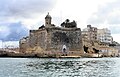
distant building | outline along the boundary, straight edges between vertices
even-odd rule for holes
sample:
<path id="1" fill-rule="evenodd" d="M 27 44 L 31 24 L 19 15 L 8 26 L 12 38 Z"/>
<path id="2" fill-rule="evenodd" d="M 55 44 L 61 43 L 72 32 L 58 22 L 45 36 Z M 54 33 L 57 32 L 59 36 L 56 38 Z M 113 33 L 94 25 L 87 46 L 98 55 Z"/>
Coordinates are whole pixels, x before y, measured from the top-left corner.
<path id="1" fill-rule="evenodd" d="M 96 41 L 97 41 L 97 28 L 95 27 L 90 26 L 92 25 L 87 25 L 87 28 L 83 29 L 82 33 L 82 37 L 83 41 L 88 41 L 86 42 L 92 43 Z"/>
<path id="2" fill-rule="evenodd" d="M 104 29 L 98 29 L 97 32 L 97 38 L 100 42 L 105 43 L 111 44 L 113 41 L 113 37 L 111 35 L 110 29 L 109 31 L 107 28 L 102 28 Z"/>
<path id="3" fill-rule="evenodd" d="M 65 22 L 64 21 L 61 25 L 61 27 L 57 27 L 53 24 L 51 24 L 52 18 L 49 14 L 50 13 L 48 13 L 45 18 L 45 25 L 42 25 L 41 28 L 40 26 L 38 30 L 30 30 L 29 35 L 28 37 L 25 37 L 20 40 L 20 51 L 23 52 L 27 52 L 29 48 L 30 49 L 34 49 L 36 47 L 40 47 L 38 48 L 42 49 L 37 52 L 41 52 L 41 50 L 45 52 L 49 51 L 53 52 L 52 51 L 58 52 L 56 51 L 61 52 L 64 51 L 61 49 L 65 49 L 62 47 L 66 46 L 65 47 L 67 51 L 72 51 L 81 52 L 82 50 L 82 42 L 81 29 L 76 27 L 78 26 L 77 25 L 75 21 L 71 22 L 70 22 L 68 18 Z"/>
<path id="4" fill-rule="evenodd" d="M 1 47 L 0 48 L 18 48 L 19 46 L 19 41 L 0 41 L 1 45 L 0 44 Z"/>
<path id="5" fill-rule="evenodd" d="M 87 28 L 83 29 L 82 35 L 83 34 L 86 38 L 86 39 L 90 41 L 94 41 L 97 40 L 97 28 L 95 27 L 90 26 L 92 25 L 87 25 Z"/>
<path id="6" fill-rule="evenodd" d="M 111 44 L 113 41 L 113 37 L 111 35 L 110 29 L 109 31 L 107 28 L 99 29 L 95 28 L 97 27 L 91 27 L 91 25 L 87 25 L 87 28 L 83 29 L 82 34 L 83 40 L 85 40 L 89 42 L 93 42 L 97 41 L 103 43 Z"/>

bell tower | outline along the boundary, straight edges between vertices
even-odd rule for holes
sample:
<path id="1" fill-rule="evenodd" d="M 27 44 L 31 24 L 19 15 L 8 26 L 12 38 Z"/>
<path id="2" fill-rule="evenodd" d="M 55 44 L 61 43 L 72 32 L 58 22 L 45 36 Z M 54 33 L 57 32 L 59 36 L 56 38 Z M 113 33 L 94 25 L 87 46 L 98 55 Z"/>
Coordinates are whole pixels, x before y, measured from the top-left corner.
<path id="1" fill-rule="evenodd" d="M 53 18 L 49 15 L 49 11 L 45 18 L 45 27 L 50 27 L 51 25 L 51 20 Z"/>

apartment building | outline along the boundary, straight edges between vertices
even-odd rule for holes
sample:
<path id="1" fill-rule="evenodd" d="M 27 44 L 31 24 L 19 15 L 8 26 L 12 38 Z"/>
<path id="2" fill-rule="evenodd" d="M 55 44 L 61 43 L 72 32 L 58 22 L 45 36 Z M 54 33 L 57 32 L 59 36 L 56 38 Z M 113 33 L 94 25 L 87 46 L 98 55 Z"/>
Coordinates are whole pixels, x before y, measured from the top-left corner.
<path id="1" fill-rule="evenodd" d="M 104 29 L 98 29 L 97 32 L 97 40 L 99 40 L 101 42 L 111 44 L 113 40 L 113 37 L 111 35 L 111 31 L 106 28 L 102 28 Z"/>

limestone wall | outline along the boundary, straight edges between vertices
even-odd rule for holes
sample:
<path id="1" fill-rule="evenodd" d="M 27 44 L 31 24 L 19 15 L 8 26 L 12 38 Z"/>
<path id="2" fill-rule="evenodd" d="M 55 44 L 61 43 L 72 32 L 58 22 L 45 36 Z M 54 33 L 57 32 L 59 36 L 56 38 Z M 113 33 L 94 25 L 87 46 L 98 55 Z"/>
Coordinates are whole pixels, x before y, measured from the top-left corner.
<path id="1" fill-rule="evenodd" d="M 20 43 L 20 50 L 25 52 L 28 53 L 26 52 L 34 53 L 32 52 L 36 53 L 49 51 L 58 52 L 56 51 L 61 52 L 63 51 L 63 45 L 67 46 L 66 47 L 66 51 L 82 51 L 82 41 L 81 32 L 80 28 L 63 28 L 54 27 L 50 28 L 47 28 L 35 30 L 30 30 L 29 39 L 25 40 L 24 43 Z"/>
<path id="2" fill-rule="evenodd" d="M 47 38 L 46 40 L 47 34 L 45 29 L 43 30 L 32 30 L 30 31 L 30 35 L 29 44 L 31 48 L 36 47 L 34 46 L 39 46 L 43 49 L 46 49 L 46 42 Z"/>
<path id="3" fill-rule="evenodd" d="M 47 45 L 48 49 L 62 51 L 63 44 L 64 45 L 66 45 L 68 51 L 78 51 L 82 50 L 82 43 L 81 30 L 78 28 L 51 28 L 47 29 L 48 34 L 48 38 L 49 42 L 48 40 Z"/>
<path id="4" fill-rule="evenodd" d="M 20 39 L 19 43 L 20 51 L 19 49 L 20 52 L 24 53 L 28 50 L 26 49 L 29 48 L 29 37 L 22 37 L 24 38 Z"/>

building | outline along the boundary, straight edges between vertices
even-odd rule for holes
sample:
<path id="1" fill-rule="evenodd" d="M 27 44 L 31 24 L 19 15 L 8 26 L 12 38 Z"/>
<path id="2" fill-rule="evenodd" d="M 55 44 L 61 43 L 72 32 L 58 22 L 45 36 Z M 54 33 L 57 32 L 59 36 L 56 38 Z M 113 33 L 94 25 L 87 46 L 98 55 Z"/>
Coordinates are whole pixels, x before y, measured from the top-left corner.
<path id="1" fill-rule="evenodd" d="M 107 28 L 99 29 L 95 28 L 97 27 L 91 27 L 91 25 L 87 25 L 87 28 L 83 29 L 82 34 L 83 39 L 84 41 L 93 42 L 97 41 L 102 43 L 105 44 L 111 44 L 113 41 L 113 37 L 111 35 L 110 29 L 109 31 Z"/>
<path id="2" fill-rule="evenodd" d="M 97 42 L 97 28 L 95 27 L 90 26 L 92 25 L 87 25 L 87 28 L 83 29 L 82 34 L 83 43 L 84 42 L 88 42 L 87 45 L 89 43 L 93 45 L 96 40 Z"/>
<path id="3" fill-rule="evenodd" d="M 2 41 L 1 39 L 0 44 L 0 48 L 18 48 L 19 46 L 19 41 Z"/>
<path id="4" fill-rule="evenodd" d="M 19 42 L 20 52 L 24 52 L 22 53 L 27 52 L 28 48 L 30 48 L 29 43 L 29 37 L 27 36 L 25 37 L 22 38 L 22 40 L 21 38 Z"/>
<path id="5" fill-rule="evenodd" d="M 25 37 L 20 40 L 20 52 L 26 52 L 32 50 L 33 53 L 35 50 L 34 51 L 35 48 L 40 49 L 36 51 L 38 52 L 52 52 L 50 53 L 55 52 L 63 52 L 64 46 L 65 48 L 65 50 L 69 52 L 71 51 L 78 52 L 80 53 L 82 50 L 82 44 L 81 29 L 76 27 L 78 26 L 77 25 L 75 21 L 71 22 L 70 22 L 68 18 L 65 22 L 64 21 L 61 25 L 61 27 L 57 27 L 53 24 L 51 24 L 52 18 L 49 14 L 50 13 L 48 13 L 45 18 L 45 25 L 42 25 L 41 28 L 40 26 L 38 30 L 30 30 L 29 35 L 28 37 Z"/>
<path id="6" fill-rule="evenodd" d="M 107 28 L 102 28 L 104 29 L 98 29 L 97 32 L 97 38 L 100 42 L 108 44 L 111 44 L 113 41 L 113 37 L 111 35 L 110 29 L 109 31 Z"/>
<path id="7" fill-rule="evenodd" d="M 89 41 L 93 41 L 97 40 L 97 28 L 95 27 L 90 26 L 92 25 L 87 25 L 87 28 L 83 29 L 82 34 L 84 38 L 85 36 L 85 39 Z"/>

